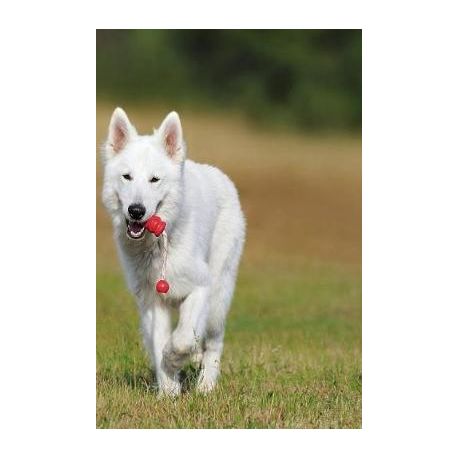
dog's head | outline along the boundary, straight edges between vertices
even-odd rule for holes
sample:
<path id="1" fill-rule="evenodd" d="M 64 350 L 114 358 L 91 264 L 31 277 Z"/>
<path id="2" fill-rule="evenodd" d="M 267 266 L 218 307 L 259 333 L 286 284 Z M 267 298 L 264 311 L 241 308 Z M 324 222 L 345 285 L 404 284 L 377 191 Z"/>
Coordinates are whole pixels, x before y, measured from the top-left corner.
<path id="1" fill-rule="evenodd" d="M 161 124 L 160 128 L 151 135 L 141 136 L 130 122 L 126 114 L 121 108 L 117 108 L 113 113 L 109 126 L 108 138 L 103 148 L 105 163 L 105 174 L 103 192 L 103 201 L 113 218 L 115 225 L 119 227 L 125 224 L 127 236 L 132 239 L 141 239 L 145 234 L 144 224 L 153 214 L 160 213 L 166 198 L 174 198 L 174 194 L 180 186 L 183 166 L 186 154 L 180 119 L 176 112 L 169 113 Z"/>

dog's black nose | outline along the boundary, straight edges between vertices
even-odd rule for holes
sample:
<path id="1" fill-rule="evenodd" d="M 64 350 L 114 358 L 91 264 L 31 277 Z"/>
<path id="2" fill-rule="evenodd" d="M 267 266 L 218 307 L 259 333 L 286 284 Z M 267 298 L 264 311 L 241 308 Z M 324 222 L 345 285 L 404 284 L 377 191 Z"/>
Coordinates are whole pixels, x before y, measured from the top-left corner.
<path id="1" fill-rule="evenodd" d="M 137 204 L 133 204 L 128 207 L 128 212 L 131 218 L 135 220 L 141 220 L 145 214 L 146 212 L 146 208 L 141 204 L 135 203 Z"/>

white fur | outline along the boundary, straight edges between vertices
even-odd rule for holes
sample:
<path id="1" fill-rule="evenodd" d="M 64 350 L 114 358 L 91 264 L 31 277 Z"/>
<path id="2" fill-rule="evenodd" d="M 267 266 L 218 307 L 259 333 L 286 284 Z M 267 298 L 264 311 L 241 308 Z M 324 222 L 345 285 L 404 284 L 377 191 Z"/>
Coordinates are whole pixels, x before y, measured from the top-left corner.
<path id="1" fill-rule="evenodd" d="M 179 371 L 191 357 L 201 361 L 201 370 L 197 388 L 204 393 L 214 389 L 218 377 L 223 343 L 225 321 L 231 302 L 245 236 L 245 222 L 235 186 L 228 177 L 215 167 L 196 163 L 187 159 L 181 124 L 177 113 L 171 112 L 165 119 L 160 128 L 151 135 L 139 136 L 123 110 L 117 107 L 110 122 L 108 139 L 104 147 L 105 169 L 103 201 L 112 217 L 116 243 L 129 288 L 136 298 L 140 314 L 145 346 L 155 367 L 160 393 L 174 395 L 180 394 Z M 156 293 L 155 284 L 160 275 L 161 262 L 160 249 L 161 240 L 146 231 L 142 240 L 131 240 L 126 233 L 126 220 L 129 216 L 127 208 L 134 203 L 142 203 L 146 209 L 145 220 L 156 213 L 166 222 L 169 243 L 166 276 L 171 288 L 165 296 Z M 175 331 L 171 327 L 171 310 L 174 306 L 179 308 L 179 320 Z M 156 184 L 149 181 L 154 176 L 160 179 Z M 131 180 L 123 179 L 124 174 L 130 174 Z"/>

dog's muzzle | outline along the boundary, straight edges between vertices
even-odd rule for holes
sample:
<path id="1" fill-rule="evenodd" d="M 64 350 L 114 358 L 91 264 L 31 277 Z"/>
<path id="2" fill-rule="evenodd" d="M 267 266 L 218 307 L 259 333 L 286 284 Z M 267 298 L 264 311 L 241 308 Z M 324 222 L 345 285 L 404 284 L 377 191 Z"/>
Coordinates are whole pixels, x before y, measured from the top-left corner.
<path id="1" fill-rule="evenodd" d="M 135 240 L 141 239 L 144 236 L 145 232 L 145 222 L 134 221 L 126 219 L 127 230 L 126 232 L 128 237 Z"/>

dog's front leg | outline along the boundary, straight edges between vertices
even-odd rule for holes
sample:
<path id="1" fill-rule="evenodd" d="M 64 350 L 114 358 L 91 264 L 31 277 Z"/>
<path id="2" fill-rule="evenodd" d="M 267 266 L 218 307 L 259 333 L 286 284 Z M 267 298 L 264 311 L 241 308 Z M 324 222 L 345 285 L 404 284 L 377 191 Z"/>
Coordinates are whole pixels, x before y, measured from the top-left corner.
<path id="1" fill-rule="evenodd" d="M 168 307 L 160 303 L 156 303 L 153 308 L 153 331 L 152 336 L 153 340 L 153 353 L 154 357 L 157 382 L 159 386 L 159 391 L 160 395 L 165 395 L 174 396 L 179 395 L 181 389 L 178 374 L 172 374 L 165 369 L 163 365 L 163 355 L 164 349 L 171 337 L 171 313 Z"/>
<path id="2" fill-rule="evenodd" d="M 172 375 L 176 375 L 193 353 L 199 350 L 200 344 L 202 340 L 208 308 L 209 289 L 206 287 L 198 287 L 192 291 L 180 306 L 179 319 L 177 327 L 165 347 L 163 354 L 163 365 L 167 372 Z"/>

